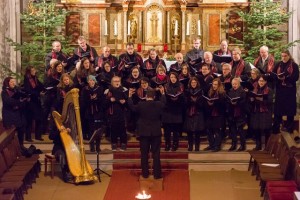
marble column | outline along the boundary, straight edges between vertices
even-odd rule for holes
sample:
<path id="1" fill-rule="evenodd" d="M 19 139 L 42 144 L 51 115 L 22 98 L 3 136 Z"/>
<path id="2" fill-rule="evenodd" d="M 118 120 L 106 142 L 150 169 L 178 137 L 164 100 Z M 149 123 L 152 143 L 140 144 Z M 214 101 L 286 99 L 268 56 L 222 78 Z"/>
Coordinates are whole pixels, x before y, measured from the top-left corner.
<path id="1" fill-rule="evenodd" d="M 181 22 L 182 26 L 181 28 L 182 32 L 181 34 L 182 36 L 181 47 L 181 51 L 185 52 L 186 48 L 186 36 L 185 38 L 186 34 L 186 14 L 185 10 L 186 9 L 182 10 L 182 24 Z"/>
<path id="2" fill-rule="evenodd" d="M 126 48 L 127 40 L 127 22 L 128 24 L 127 17 L 127 9 L 125 12 L 123 9 L 123 17 L 124 17 L 123 21 L 124 19 L 123 24 L 123 36 L 124 36 L 123 40 L 124 44 L 124 48 Z"/>
<path id="3" fill-rule="evenodd" d="M 170 25 L 171 27 L 170 22 L 171 24 L 170 17 L 170 11 L 167 11 L 167 21 L 166 25 L 167 29 L 167 43 L 170 44 L 171 44 L 170 33 Z"/>

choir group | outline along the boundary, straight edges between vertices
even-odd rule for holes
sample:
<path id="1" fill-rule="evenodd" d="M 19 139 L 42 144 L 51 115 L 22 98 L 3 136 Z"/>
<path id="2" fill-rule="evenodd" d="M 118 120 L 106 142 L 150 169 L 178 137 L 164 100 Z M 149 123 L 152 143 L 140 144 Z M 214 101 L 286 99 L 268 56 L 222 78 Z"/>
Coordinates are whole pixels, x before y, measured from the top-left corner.
<path id="1" fill-rule="evenodd" d="M 35 66 L 27 67 L 24 77 L 24 83 L 22 89 L 16 86 L 15 78 L 9 77 L 5 78 L 1 95 L 3 102 L 3 121 L 5 128 L 14 125 L 17 129 L 21 145 L 24 139 L 32 142 L 31 133 L 34 126 L 35 139 L 42 140 L 41 134 L 50 131 L 50 139 L 55 141 L 60 139 L 51 133 L 57 131 L 49 119 L 53 110 L 62 111 L 63 101 L 67 92 L 74 88 L 80 88 L 80 107 L 84 138 L 89 139 L 94 131 L 105 125 L 107 126 L 107 133 L 110 137 L 112 151 L 116 151 L 119 145 L 122 151 L 126 150 L 127 140 L 127 131 L 132 132 L 136 131 L 136 122 L 139 117 L 131 111 L 127 103 L 129 91 L 133 94 L 131 98 L 134 105 L 146 100 L 146 91 L 152 88 L 157 91 L 155 99 L 159 100 L 161 96 L 161 88 L 165 90 L 166 102 L 162 115 L 162 127 L 164 131 L 165 151 L 177 151 L 181 133 L 186 131 L 188 138 L 188 151 L 200 151 L 200 135 L 207 135 L 209 146 L 203 150 L 220 151 L 223 138 L 229 133 L 232 143 L 228 151 L 244 151 L 246 147 L 246 134 L 252 134 L 256 141 L 255 149 L 260 150 L 262 146 L 261 136 L 265 134 L 266 142 L 270 133 L 279 134 L 283 116 L 287 116 L 287 120 L 281 128 L 292 133 L 294 117 L 296 113 L 296 82 L 299 77 L 299 69 L 288 50 L 282 51 L 280 61 L 275 61 L 273 56 L 268 53 L 268 47 L 264 46 L 260 47 L 259 55 L 252 66 L 241 58 L 241 49 L 235 48 L 229 51 L 227 40 L 222 40 L 219 50 L 214 52 L 204 51 L 200 48 L 200 39 L 196 38 L 194 42 L 194 48 L 184 56 L 180 53 L 175 54 L 176 62 L 168 67 L 163 59 L 159 58 L 156 49 L 149 49 L 149 56 L 145 61 L 134 49 L 134 44 L 130 43 L 126 44 L 126 52 L 117 57 L 110 54 L 110 50 L 108 46 L 103 47 L 100 57 L 94 48 L 88 45 L 84 37 L 80 36 L 78 40 L 78 47 L 74 49 L 73 56 L 68 56 L 62 52 L 61 42 L 57 41 L 52 42 L 52 51 L 46 55 L 45 64 L 45 78 L 42 84 L 37 77 Z M 91 151 L 99 150 L 99 144 L 91 144 Z"/>

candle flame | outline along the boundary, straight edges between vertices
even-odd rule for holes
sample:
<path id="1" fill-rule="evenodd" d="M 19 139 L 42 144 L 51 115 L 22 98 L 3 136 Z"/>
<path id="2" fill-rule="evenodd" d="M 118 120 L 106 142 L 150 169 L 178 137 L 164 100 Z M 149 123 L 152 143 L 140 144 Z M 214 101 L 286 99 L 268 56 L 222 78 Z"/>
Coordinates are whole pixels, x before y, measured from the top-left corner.
<path id="1" fill-rule="evenodd" d="M 142 199 L 140 200 L 145 199 L 150 199 L 151 197 L 151 195 L 150 194 L 146 194 L 144 190 L 141 195 L 141 193 L 138 193 L 138 195 L 136 195 L 136 199 Z"/>

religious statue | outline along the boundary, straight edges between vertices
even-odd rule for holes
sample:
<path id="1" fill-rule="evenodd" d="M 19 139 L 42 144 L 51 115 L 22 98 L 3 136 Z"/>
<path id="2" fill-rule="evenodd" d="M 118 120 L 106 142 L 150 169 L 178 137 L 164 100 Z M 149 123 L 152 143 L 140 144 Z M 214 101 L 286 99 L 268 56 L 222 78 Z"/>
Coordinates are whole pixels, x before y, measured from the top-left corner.
<path id="1" fill-rule="evenodd" d="M 131 36 L 132 38 L 136 38 L 137 36 L 137 24 L 136 19 L 135 21 L 134 19 L 130 21 L 130 30 Z"/>

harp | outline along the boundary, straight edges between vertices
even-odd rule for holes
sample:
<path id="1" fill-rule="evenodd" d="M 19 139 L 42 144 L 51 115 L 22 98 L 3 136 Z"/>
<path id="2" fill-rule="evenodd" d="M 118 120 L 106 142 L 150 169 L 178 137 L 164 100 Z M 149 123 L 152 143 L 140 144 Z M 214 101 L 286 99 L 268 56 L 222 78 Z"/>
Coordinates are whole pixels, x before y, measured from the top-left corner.
<path id="1" fill-rule="evenodd" d="M 73 89 L 67 93 L 64 100 L 62 114 L 60 114 L 56 111 L 52 112 L 56 126 L 60 132 L 60 136 L 65 149 L 68 165 L 71 173 L 74 177 L 74 183 L 86 182 L 90 182 L 98 179 L 94 174 L 92 167 L 86 159 L 83 141 L 81 122 L 80 118 L 79 97 L 79 89 Z"/>

